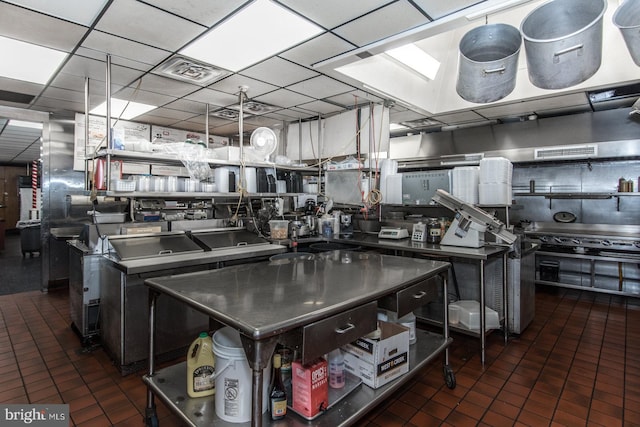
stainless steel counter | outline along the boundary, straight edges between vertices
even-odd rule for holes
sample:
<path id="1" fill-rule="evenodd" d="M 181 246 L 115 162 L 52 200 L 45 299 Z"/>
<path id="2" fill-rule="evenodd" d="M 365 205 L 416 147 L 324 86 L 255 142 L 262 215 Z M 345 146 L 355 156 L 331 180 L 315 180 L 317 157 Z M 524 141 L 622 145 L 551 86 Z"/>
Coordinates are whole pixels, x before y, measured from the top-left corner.
<path id="1" fill-rule="evenodd" d="M 338 251 L 318 254 L 312 260 L 280 261 L 247 264 L 183 275 L 146 279 L 145 284 L 150 288 L 184 302 L 198 305 L 200 311 L 240 331 L 253 340 L 261 340 L 377 299 L 382 296 L 449 269 L 449 264 L 445 262 L 397 257 L 379 254 Z"/>
<path id="2" fill-rule="evenodd" d="M 506 345 L 508 340 L 509 330 L 509 318 L 508 277 L 508 246 L 496 246 L 488 245 L 478 248 L 471 248 L 433 244 L 412 241 L 411 238 L 397 239 L 380 239 L 376 234 L 354 233 L 352 238 L 330 238 L 325 240 L 337 243 L 397 251 L 417 253 L 427 257 L 431 256 L 435 258 L 448 260 L 461 259 L 468 260 L 478 264 L 477 285 L 480 307 L 480 326 L 479 331 L 485 330 L 485 315 L 486 299 L 485 292 L 489 275 L 486 270 L 488 264 L 496 266 L 497 261 L 501 263 L 501 289 L 493 289 L 493 293 L 499 295 L 499 300 L 492 303 L 496 307 L 490 307 L 502 312 L 504 339 Z M 440 317 L 440 313 L 433 313 L 425 306 L 415 312 L 417 319 L 428 323 L 439 324 L 439 320 L 433 320 Z M 485 364 L 485 356 L 486 338 L 485 333 L 477 333 L 469 329 L 457 327 L 453 329 L 466 334 L 479 337 L 481 348 L 481 363 Z"/>
<path id="3" fill-rule="evenodd" d="M 149 374 L 144 378 L 149 388 L 147 407 L 147 424 L 155 408 L 153 397 L 155 393 L 187 423 L 193 425 L 228 425 L 212 415 L 213 405 L 201 406 L 202 401 L 197 401 L 198 413 L 186 413 L 190 399 L 175 398 L 175 386 L 171 367 L 155 373 L 154 348 L 156 298 L 160 295 L 165 294 L 239 331 L 244 349 L 253 372 L 252 395 L 252 425 L 260 426 L 263 420 L 262 407 L 262 369 L 266 366 L 279 340 L 294 335 L 300 339 L 303 358 L 321 355 L 366 333 L 362 326 L 369 327 L 369 317 L 373 319 L 371 330 L 375 329 L 375 309 L 377 299 L 409 288 L 437 275 L 443 275 L 442 285 L 446 296 L 446 273 L 450 263 L 437 261 L 349 251 L 333 251 L 316 254 L 310 259 L 302 258 L 286 259 L 227 267 L 223 269 L 149 279 L 145 281 L 151 292 L 149 311 L 150 341 Z M 321 416 L 332 426 L 349 424 L 364 414 L 365 408 L 352 406 L 346 399 L 344 405 L 330 411 L 334 416 Z M 444 335 L 432 341 L 430 351 L 419 355 L 418 365 L 447 349 L 450 342 L 448 327 L 443 327 Z M 398 387 L 402 380 L 397 380 L 395 385 L 382 389 L 379 394 L 357 394 L 356 401 L 370 405 L 379 401 Z M 307 342 L 318 354 L 307 354 Z M 352 315 L 357 311 L 365 312 L 366 316 Z M 420 300 L 419 294 L 413 299 Z"/>
<path id="4" fill-rule="evenodd" d="M 117 256 L 107 255 L 107 259 L 113 267 L 128 275 L 145 273 L 188 266 L 196 266 L 236 260 L 252 258 L 260 256 L 268 256 L 282 253 L 287 251 L 287 247 L 282 245 L 274 244 L 267 245 L 255 245 L 220 249 L 213 251 L 164 255 L 159 255 L 155 257 L 125 260 L 120 260 Z"/>
<path id="5" fill-rule="evenodd" d="M 445 257 L 454 257 L 478 260 L 486 260 L 489 258 L 500 255 L 508 250 L 508 246 L 492 246 L 488 245 L 480 248 L 471 248 L 433 244 L 412 241 L 410 238 L 398 239 L 380 239 L 377 235 L 362 233 L 354 233 L 352 238 L 330 238 L 325 240 L 329 241 L 391 250 L 407 251 L 430 255 Z"/>

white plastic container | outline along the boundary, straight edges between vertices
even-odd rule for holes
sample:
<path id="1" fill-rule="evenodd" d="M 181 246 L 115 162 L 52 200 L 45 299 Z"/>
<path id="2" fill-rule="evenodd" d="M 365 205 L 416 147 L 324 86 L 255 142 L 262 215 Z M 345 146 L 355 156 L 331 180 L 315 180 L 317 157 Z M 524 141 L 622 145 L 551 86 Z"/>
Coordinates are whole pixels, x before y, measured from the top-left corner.
<path id="1" fill-rule="evenodd" d="M 344 356 L 339 348 L 337 348 L 330 352 L 328 356 L 329 374 L 329 385 L 331 388 L 338 389 L 344 388 L 346 380 L 345 367 Z"/>
<path id="2" fill-rule="evenodd" d="M 201 397 L 213 395 L 215 392 L 215 382 L 214 378 L 215 370 L 215 359 L 212 350 L 212 340 L 207 332 L 202 332 L 192 343 L 189 348 L 187 355 L 187 392 L 190 397 Z"/>
<path id="3" fill-rule="evenodd" d="M 229 169 L 225 167 L 219 167 L 214 170 L 214 177 L 218 192 L 223 193 L 229 193 Z"/>
<path id="4" fill-rule="evenodd" d="M 228 422 L 239 423 L 251 421 L 252 403 L 252 374 L 241 343 L 239 332 L 229 327 L 224 327 L 215 332 L 213 336 L 213 349 L 216 359 L 216 372 L 215 386 L 218 391 L 215 395 L 215 405 L 216 415 L 221 419 Z M 271 362 L 263 371 L 263 392 L 262 413 L 267 411 L 269 400 L 269 387 L 271 375 Z"/>
<path id="5" fill-rule="evenodd" d="M 472 300 L 462 300 L 449 304 L 449 307 L 454 306 L 459 307 L 459 323 L 472 330 L 480 331 L 480 305 L 478 301 Z M 485 330 L 496 329 L 500 327 L 499 317 L 497 312 L 489 307 L 485 307 Z"/>

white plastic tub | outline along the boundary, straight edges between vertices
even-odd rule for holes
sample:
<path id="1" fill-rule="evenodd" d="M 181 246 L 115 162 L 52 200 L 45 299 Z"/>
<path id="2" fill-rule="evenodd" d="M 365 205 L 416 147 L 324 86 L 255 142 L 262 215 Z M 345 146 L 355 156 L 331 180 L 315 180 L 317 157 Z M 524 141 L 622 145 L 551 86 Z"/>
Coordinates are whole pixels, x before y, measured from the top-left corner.
<path id="1" fill-rule="evenodd" d="M 478 301 L 472 300 L 460 300 L 450 304 L 450 306 L 458 306 L 458 317 L 459 323 L 469 329 L 480 331 L 480 305 Z M 485 307 L 485 330 L 497 329 L 500 328 L 500 323 L 498 313 L 494 310 L 488 307 Z"/>

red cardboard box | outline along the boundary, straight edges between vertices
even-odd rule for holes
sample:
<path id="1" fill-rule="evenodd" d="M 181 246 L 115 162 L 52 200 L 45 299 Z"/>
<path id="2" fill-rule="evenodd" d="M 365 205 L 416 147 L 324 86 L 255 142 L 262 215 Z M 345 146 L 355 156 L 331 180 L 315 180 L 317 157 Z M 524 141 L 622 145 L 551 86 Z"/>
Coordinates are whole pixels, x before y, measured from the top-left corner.
<path id="1" fill-rule="evenodd" d="M 292 362 L 292 407 L 294 411 L 306 418 L 311 418 L 315 416 L 323 409 L 327 408 L 328 404 L 328 365 L 326 360 L 320 358 L 315 361 L 307 365 L 302 365 L 300 360 Z"/>

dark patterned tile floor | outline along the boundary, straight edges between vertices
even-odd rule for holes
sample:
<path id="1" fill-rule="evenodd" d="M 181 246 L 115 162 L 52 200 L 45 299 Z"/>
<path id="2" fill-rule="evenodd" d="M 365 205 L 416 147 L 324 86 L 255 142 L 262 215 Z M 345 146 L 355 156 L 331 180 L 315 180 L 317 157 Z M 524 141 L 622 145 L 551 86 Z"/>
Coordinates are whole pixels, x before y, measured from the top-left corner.
<path id="1" fill-rule="evenodd" d="M 457 387 L 451 391 L 443 382 L 441 359 L 420 370 L 393 398 L 376 407 L 357 423 L 358 427 L 423 426 L 640 426 L 640 319 L 640 300 L 566 289 L 542 288 L 536 292 L 536 317 L 524 333 L 505 344 L 500 333 L 488 335 L 486 366 L 481 366 L 478 339 L 455 335 L 450 354 L 450 363 L 456 374 Z M 68 292 L 64 289 L 48 292 L 32 291 L 0 296 L 0 403 L 66 403 L 70 405 L 71 424 L 79 426 L 142 426 L 147 391 L 141 380 L 142 373 L 122 376 L 102 349 L 87 350 L 70 327 Z M 180 425 L 180 421 L 158 402 L 160 426 Z"/>

